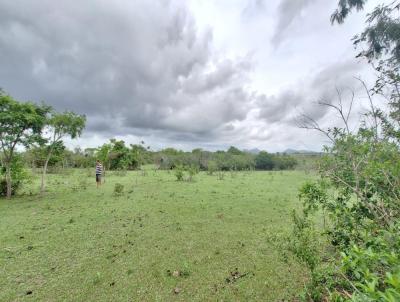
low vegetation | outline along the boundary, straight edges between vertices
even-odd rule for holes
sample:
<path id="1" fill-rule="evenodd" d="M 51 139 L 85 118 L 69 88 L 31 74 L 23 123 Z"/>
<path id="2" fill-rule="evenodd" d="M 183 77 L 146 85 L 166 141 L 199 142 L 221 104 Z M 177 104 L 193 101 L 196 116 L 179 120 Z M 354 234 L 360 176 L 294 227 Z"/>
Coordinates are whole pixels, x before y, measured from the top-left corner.
<path id="1" fill-rule="evenodd" d="M 320 178 L 314 182 L 305 184 L 300 190 L 299 196 L 303 203 L 303 211 L 299 214 L 293 213 L 294 226 L 292 235 L 288 241 L 288 250 L 292 251 L 309 269 L 311 277 L 302 297 L 307 301 L 400 301 L 400 127 L 400 99 L 399 88 L 400 80 L 398 69 L 400 60 L 399 49 L 399 27 L 398 12 L 400 4 L 397 0 L 378 6 L 368 17 L 368 26 L 361 34 L 355 37 L 355 45 L 363 44 L 363 51 L 358 55 L 368 59 L 376 70 L 379 77 L 371 90 L 363 80 L 359 79 L 371 108 L 364 116 L 362 123 L 353 131 L 348 121 L 353 107 L 354 96 L 349 98 L 346 106 L 339 90 L 337 103 L 321 101 L 320 105 L 331 107 L 342 120 L 342 125 L 325 129 L 321 128 L 318 122 L 307 116 L 303 116 L 302 127 L 317 130 L 325 134 L 330 141 L 329 145 L 325 147 L 325 155 L 319 165 Z M 342 23 L 352 9 L 361 10 L 366 1 L 340 1 L 339 8 L 332 17 L 332 21 Z M 388 100 L 389 110 L 381 110 L 376 104 L 383 98 Z"/>
<path id="2" fill-rule="evenodd" d="M 353 90 L 346 99 L 341 90 L 337 89 L 338 102 L 320 100 L 319 104 L 327 107 L 341 118 L 341 124 L 325 129 L 313 118 L 304 114 L 299 120 L 299 127 L 322 132 L 329 141 L 322 154 L 295 155 L 261 152 L 253 154 L 232 146 L 226 151 L 208 151 L 197 149 L 187 152 L 171 148 L 155 151 L 144 143 L 126 146 L 125 141 L 114 139 L 96 148 L 68 150 L 61 139 L 79 137 L 85 126 L 85 117 L 71 112 L 57 113 L 49 106 L 17 101 L 4 93 L 0 92 L 0 194 L 9 199 L 0 199 L 0 287 L 0 301 L 83 301 L 97 299 L 105 301 L 163 301 L 167 300 L 194 301 L 310 301 L 396 302 L 400 300 L 400 45 L 399 0 L 375 8 L 368 16 L 365 30 L 354 38 L 354 45 L 363 47 L 358 57 L 366 59 L 376 71 L 377 79 L 372 88 L 358 78 L 370 107 L 359 125 L 350 125 L 350 118 L 355 98 Z M 342 0 L 332 16 L 332 22 L 343 23 L 352 11 L 364 9 L 365 0 Z M 96 189 L 92 173 L 96 158 L 104 164 L 103 184 Z"/>
<path id="3" fill-rule="evenodd" d="M 0 301 L 88 301 L 92 300 L 113 301 L 131 300 L 136 301 L 208 301 L 212 300 L 267 301 L 288 301 L 300 291 L 308 277 L 305 267 L 281 247 L 291 230 L 290 215 L 292 208 L 299 208 L 297 196 L 298 187 L 315 177 L 300 171 L 246 172 L 236 172 L 234 179 L 228 175 L 222 180 L 203 172 L 197 174 L 192 182 L 178 182 L 171 171 L 155 171 L 151 166 L 145 166 L 146 176 L 142 175 L 141 171 L 128 171 L 123 177 L 110 172 L 105 183 L 97 190 L 93 175 L 89 177 L 85 170 L 69 169 L 61 174 L 48 174 L 47 195 L 40 196 L 40 174 L 34 177 L 31 184 L 26 184 L 12 201 L 0 199 L 0 211 L 2 215 L 0 222 Z M 85 180 L 88 185 L 86 189 L 79 187 Z"/>

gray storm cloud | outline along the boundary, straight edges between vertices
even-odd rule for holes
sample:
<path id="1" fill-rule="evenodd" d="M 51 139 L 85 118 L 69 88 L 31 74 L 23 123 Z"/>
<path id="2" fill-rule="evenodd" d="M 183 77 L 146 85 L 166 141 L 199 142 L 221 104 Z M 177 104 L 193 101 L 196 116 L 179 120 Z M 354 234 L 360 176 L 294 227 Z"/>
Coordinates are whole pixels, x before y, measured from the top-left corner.
<path id="1" fill-rule="evenodd" d="M 168 1 L 121 1 L 111 2 L 104 0 L 78 2 L 62 0 L 63 1 L 0 1 L 0 85 L 7 91 L 23 99 L 43 100 L 61 109 L 68 108 L 88 115 L 88 131 L 117 134 L 123 131 L 130 133 L 140 133 L 142 129 L 156 129 L 166 131 L 200 133 L 214 132 L 221 125 L 245 118 L 251 102 L 250 94 L 243 88 L 250 66 L 246 60 L 235 61 L 214 55 L 210 48 L 213 34 L 209 31 L 199 32 L 193 18 L 185 6 Z"/>
<path id="2" fill-rule="evenodd" d="M 280 43 L 287 33 L 287 32 L 294 21 L 301 16 L 302 11 L 310 4 L 317 0 L 281 0 L 278 7 L 278 18 L 277 23 L 274 34 L 272 38 L 272 44 L 279 45 Z"/>
<path id="3" fill-rule="evenodd" d="M 142 138 L 157 146 L 185 146 L 189 149 L 200 146 L 223 148 L 232 144 L 249 148 L 266 146 L 274 150 L 304 145 L 300 139 L 299 130 L 293 124 L 293 119 L 301 110 L 317 118 L 325 117 L 327 111 L 315 104 L 320 98 L 331 99 L 335 86 L 352 85 L 354 74 L 360 71 L 359 66 L 350 60 L 354 55 L 349 38 L 342 39 L 343 31 L 334 33 L 329 23 L 330 8 L 314 18 L 314 14 L 326 5 L 320 0 L 256 0 L 222 1 L 118 0 L 59 1 L 47 0 L 28 1 L 20 0 L 0 0 L 0 87 L 18 99 L 49 103 L 59 110 L 68 109 L 88 116 L 83 145 L 89 140 L 93 146 L 115 136 L 135 142 Z M 350 23 L 347 34 L 350 38 L 353 33 Z M 311 144 L 318 147 L 318 140 L 314 139 Z M 283 41 L 288 42 L 282 47 L 278 47 Z M 318 26 L 319 30 L 310 30 Z"/>
<path id="4" fill-rule="evenodd" d="M 330 109 L 325 106 L 319 106 L 318 103 L 322 101 L 329 103 L 336 101 L 337 94 L 336 90 L 341 91 L 356 90 L 359 83 L 355 77 L 365 66 L 359 63 L 352 61 L 344 61 L 323 68 L 309 79 L 307 79 L 306 84 L 302 83 L 294 87 L 282 91 L 277 95 L 273 95 L 269 97 L 261 96 L 258 99 L 258 105 L 260 109 L 259 113 L 259 117 L 267 120 L 268 123 L 292 123 L 299 115 L 303 113 L 316 120 L 322 120 Z"/>

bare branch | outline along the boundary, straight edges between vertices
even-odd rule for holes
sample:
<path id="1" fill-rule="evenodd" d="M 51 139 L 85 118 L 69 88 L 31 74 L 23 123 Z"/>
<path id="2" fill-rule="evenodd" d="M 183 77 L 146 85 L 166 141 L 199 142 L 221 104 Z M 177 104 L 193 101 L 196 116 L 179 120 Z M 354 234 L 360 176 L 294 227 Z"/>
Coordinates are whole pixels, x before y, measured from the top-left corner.
<path id="1" fill-rule="evenodd" d="M 378 137 L 378 116 L 376 108 L 373 102 L 372 97 L 368 88 L 365 82 L 365 81 L 358 77 L 355 77 L 362 85 L 365 90 L 370 103 L 371 110 L 373 119 L 374 121 L 374 126 L 375 138 L 377 141 Z"/>
<path id="2" fill-rule="evenodd" d="M 316 120 L 302 113 L 298 119 L 297 124 L 299 128 L 310 130 L 316 130 L 322 133 L 326 136 L 333 142 L 334 140 L 332 136 L 330 135 L 329 131 L 323 129 Z"/>

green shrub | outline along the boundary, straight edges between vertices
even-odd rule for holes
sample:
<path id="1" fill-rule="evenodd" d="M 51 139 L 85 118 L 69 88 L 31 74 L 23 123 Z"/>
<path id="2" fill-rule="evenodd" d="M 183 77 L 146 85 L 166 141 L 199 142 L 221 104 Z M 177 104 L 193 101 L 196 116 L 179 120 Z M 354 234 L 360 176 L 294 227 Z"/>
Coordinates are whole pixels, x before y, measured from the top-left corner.
<path id="1" fill-rule="evenodd" d="M 188 173 L 188 181 L 193 181 L 193 177 L 197 174 L 199 173 L 199 168 L 196 166 L 191 166 L 186 169 Z"/>
<path id="2" fill-rule="evenodd" d="M 336 130 L 334 144 L 326 150 L 327 154 L 320 162 L 322 180 L 312 183 L 306 183 L 300 190 L 299 196 L 303 203 L 303 218 L 294 217 L 294 229 L 291 241 L 291 251 L 302 261 L 308 265 L 312 277 L 306 289 L 305 295 L 314 301 L 400 301 L 400 205 L 399 201 L 400 191 L 400 147 L 387 138 L 377 138 L 371 129 L 361 129 L 357 134 L 350 134 Z M 313 240 L 314 220 L 323 217 L 323 232 Z M 318 251 L 315 246 L 315 242 L 325 242 L 326 248 Z M 323 274 L 328 270 L 331 274 Z M 362 161 L 363 165 L 356 165 Z"/>
<path id="3" fill-rule="evenodd" d="M 117 195 L 122 195 L 124 192 L 124 185 L 123 185 L 120 183 L 116 183 L 114 187 L 114 194 Z"/>
<path id="4" fill-rule="evenodd" d="M 223 180 L 225 176 L 225 172 L 223 171 L 218 171 L 217 173 L 217 177 L 219 180 Z"/>
<path id="5" fill-rule="evenodd" d="M 11 166 L 12 188 L 12 195 L 15 195 L 22 186 L 24 182 L 30 182 L 31 180 L 30 176 L 28 172 L 24 167 L 23 161 L 20 154 L 15 155 Z M 6 178 L 5 177 L 6 171 L 5 167 L 0 166 L 0 196 L 6 196 L 7 188 Z"/>
<path id="6" fill-rule="evenodd" d="M 208 160 L 207 167 L 207 173 L 208 175 L 212 175 L 218 170 L 218 166 L 216 162 L 211 160 L 209 162 Z"/>
<path id="7" fill-rule="evenodd" d="M 5 178 L 2 178 L 0 182 L 0 195 L 2 196 L 6 196 L 7 190 L 7 183 Z M 21 187 L 21 181 L 15 180 L 13 180 L 11 188 L 12 188 L 12 195 L 15 195 L 16 191 Z"/>
<path id="8" fill-rule="evenodd" d="M 184 168 L 181 166 L 177 166 L 174 170 L 175 176 L 177 180 L 178 181 L 183 181 L 184 177 Z"/>

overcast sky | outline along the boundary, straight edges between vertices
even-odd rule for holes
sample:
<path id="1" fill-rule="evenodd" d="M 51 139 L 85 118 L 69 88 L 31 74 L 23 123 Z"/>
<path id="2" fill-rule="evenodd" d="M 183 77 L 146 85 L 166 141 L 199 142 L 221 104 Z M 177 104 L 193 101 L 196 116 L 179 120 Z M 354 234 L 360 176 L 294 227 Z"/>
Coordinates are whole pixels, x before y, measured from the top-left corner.
<path id="1" fill-rule="evenodd" d="M 342 90 L 353 88 L 357 93 L 357 103 L 353 119 L 354 124 L 364 110 L 363 99 L 354 76 L 360 76 L 368 80 L 371 72 L 367 63 L 354 58 L 357 53 L 350 39 L 364 27 L 365 12 L 353 13 L 344 25 L 331 26 L 329 18 L 336 6 L 337 0 L 190 0 L 186 1 L 152 0 L 89 0 L 85 1 L 57 0 L 0 0 L 0 87 L 19 100 L 44 101 L 59 110 L 71 110 L 87 116 L 87 126 L 83 136 L 74 142 L 68 142 L 68 146 L 95 147 L 114 137 L 133 143 L 144 141 L 154 149 L 170 146 L 187 150 L 197 147 L 213 150 L 235 145 L 240 148 L 257 148 L 275 152 L 289 148 L 319 150 L 326 140 L 318 134 L 298 128 L 294 119 L 304 111 L 324 125 L 334 124 L 335 118 L 331 112 L 317 105 L 318 100 L 334 100 L 335 86 Z M 370 0 L 368 7 L 374 6 L 378 1 Z"/>

